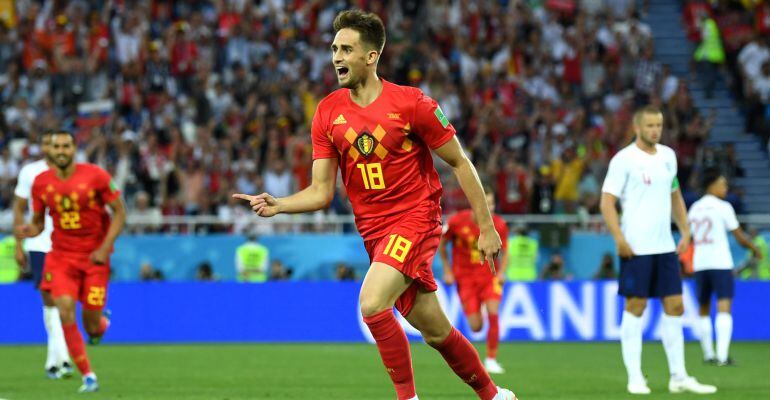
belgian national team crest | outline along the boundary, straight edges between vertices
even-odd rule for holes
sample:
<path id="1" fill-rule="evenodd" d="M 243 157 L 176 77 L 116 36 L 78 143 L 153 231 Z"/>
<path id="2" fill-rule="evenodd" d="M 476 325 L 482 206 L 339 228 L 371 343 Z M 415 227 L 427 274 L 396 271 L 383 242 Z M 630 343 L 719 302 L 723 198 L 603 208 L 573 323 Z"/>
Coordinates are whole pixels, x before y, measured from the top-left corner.
<path id="1" fill-rule="evenodd" d="M 372 135 L 367 132 L 363 132 L 355 141 L 355 145 L 358 151 L 363 155 L 368 158 L 369 155 L 373 152 L 376 145 L 375 139 Z"/>

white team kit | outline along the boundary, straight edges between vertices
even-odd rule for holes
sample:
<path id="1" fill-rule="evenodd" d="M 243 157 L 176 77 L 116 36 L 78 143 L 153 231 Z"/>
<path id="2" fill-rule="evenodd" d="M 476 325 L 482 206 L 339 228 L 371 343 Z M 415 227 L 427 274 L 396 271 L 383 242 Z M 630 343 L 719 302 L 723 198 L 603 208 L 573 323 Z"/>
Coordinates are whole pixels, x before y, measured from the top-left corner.
<path id="1" fill-rule="evenodd" d="M 618 152 L 611 160 L 603 186 L 601 191 L 611 194 L 619 199 L 622 206 L 621 230 L 635 255 L 661 254 L 673 252 L 677 249 L 670 229 L 671 217 L 671 193 L 678 187 L 674 185 L 677 174 L 677 162 L 675 152 L 665 145 L 656 144 L 656 154 L 646 153 L 638 147 L 635 142 Z"/>
<path id="2" fill-rule="evenodd" d="M 734 209 L 730 203 L 712 195 L 707 194 L 693 204 L 688 213 L 688 218 L 690 223 L 694 247 L 693 260 L 693 268 L 696 272 L 710 269 L 731 270 L 734 265 L 729 246 L 727 233 L 740 227 Z"/>
<path id="3" fill-rule="evenodd" d="M 44 158 L 25 165 L 20 171 L 17 181 L 17 185 L 14 191 L 15 196 L 26 200 L 30 202 L 32 184 L 37 176 L 50 168 Z M 39 235 L 35 237 L 25 239 L 24 246 L 25 251 L 41 252 L 46 253 L 51 250 L 51 234 L 53 230 L 53 221 L 49 214 L 45 214 L 45 218 L 44 231 Z M 28 220 L 32 218 L 32 207 L 28 205 Z"/>

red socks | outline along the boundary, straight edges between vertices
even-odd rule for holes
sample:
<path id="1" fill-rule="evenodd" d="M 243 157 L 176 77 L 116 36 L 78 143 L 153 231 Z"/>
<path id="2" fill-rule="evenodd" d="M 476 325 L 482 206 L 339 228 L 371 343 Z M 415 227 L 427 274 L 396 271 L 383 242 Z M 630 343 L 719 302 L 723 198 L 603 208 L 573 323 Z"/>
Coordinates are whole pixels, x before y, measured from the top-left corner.
<path id="1" fill-rule="evenodd" d="M 499 340 L 499 319 L 497 314 L 493 314 L 489 313 L 488 316 L 489 325 L 487 337 L 487 357 L 494 359 L 496 358 Z"/>
<path id="2" fill-rule="evenodd" d="M 70 323 L 72 324 L 62 325 L 62 327 L 66 343 L 71 357 L 73 361 L 77 366 L 82 375 L 86 375 L 92 372 L 89 360 L 86 353 L 85 344 L 82 336 L 78 328 L 76 323 Z"/>
<path id="3" fill-rule="evenodd" d="M 497 388 L 484 368 L 478 355 L 475 349 L 467 339 L 458 331 L 454 327 L 447 338 L 439 345 L 434 347 L 439 351 L 456 375 L 475 390 L 480 399 L 485 400 L 492 400 L 497 393 Z"/>
<path id="4" fill-rule="evenodd" d="M 392 309 L 388 309 L 371 316 L 363 317 L 363 321 L 367 324 L 375 340 L 383 362 L 396 390 L 398 400 L 412 399 L 416 394 L 408 339 L 403 329 L 394 316 Z"/>

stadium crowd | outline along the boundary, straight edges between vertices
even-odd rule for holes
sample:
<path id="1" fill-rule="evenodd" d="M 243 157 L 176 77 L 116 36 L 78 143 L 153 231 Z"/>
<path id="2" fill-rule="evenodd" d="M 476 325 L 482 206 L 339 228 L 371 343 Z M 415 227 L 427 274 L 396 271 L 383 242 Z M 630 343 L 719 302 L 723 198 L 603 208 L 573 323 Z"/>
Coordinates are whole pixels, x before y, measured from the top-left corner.
<path id="1" fill-rule="evenodd" d="M 161 1 L 103 1 L 21 0 L 0 29 L 0 209 L 8 215 L 17 171 L 26 162 L 41 155 L 36 136 L 43 130 L 65 128 L 77 132 L 80 158 L 106 167 L 123 191 L 132 216 L 215 215 L 225 218 L 249 214 L 229 196 L 232 192 L 252 193 L 266 191 L 280 197 L 308 185 L 311 160 L 309 125 L 319 100 L 336 88 L 336 76 L 330 64 L 331 21 L 339 10 L 354 6 L 380 13 L 391 33 L 378 70 L 384 79 L 416 86 L 438 100 L 485 180 L 496 189 L 500 214 L 597 212 L 601 184 L 611 155 L 631 141 L 630 118 L 635 107 L 648 102 L 662 107 L 666 115 L 664 142 L 676 149 L 680 158 L 680 180 L 687 191 L 697 187 L 697 167 L 704 159 L 725 164 L 725 169 L 739 174 L 733 150 L 705 147 L 712 117 L 696 110 L 684 78 L 675 76 L 655 59 L 651 28 L 641 21 L 635 0 L 525 1 L 414 0 L 386 1 L 279 0 Z M 447 213 L 464 207 L 464 197 L 453 178 L 446 176 L 444 206 Z M 352 211 L 341 189 L 328 212 L 345 215 Z M 163 228 L 156 223 L 139 228 L 144 232 Z"/>

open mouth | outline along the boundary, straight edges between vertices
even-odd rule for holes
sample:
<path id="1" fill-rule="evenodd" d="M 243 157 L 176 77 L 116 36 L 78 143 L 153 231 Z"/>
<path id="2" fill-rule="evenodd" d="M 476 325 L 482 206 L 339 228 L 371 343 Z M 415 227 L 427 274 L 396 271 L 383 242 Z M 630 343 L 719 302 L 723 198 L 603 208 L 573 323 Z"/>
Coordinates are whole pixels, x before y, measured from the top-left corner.
<path id="1" fill-rule="evenodd" d="M 339 66 L 340 67 L 336 67 L 336 71 L 339 79 L 340 79 L 344 78 L 348 76 L 349 70 L 347 67 Z"/>

